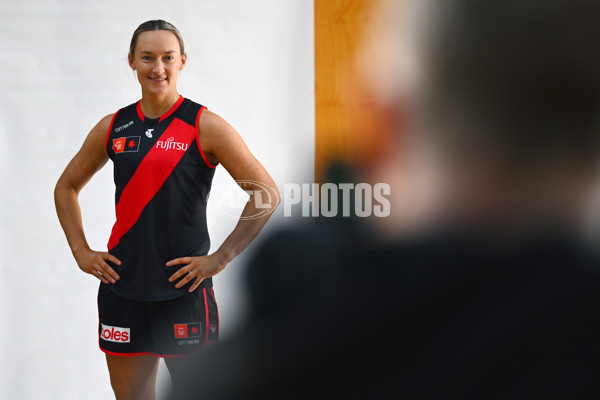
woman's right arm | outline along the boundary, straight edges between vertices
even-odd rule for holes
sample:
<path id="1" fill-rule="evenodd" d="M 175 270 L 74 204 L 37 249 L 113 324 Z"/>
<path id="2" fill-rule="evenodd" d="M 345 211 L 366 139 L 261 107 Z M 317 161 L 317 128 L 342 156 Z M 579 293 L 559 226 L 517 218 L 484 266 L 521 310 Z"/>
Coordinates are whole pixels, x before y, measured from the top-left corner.
<path id="1" fill-rule="evenodd" d="M 54 194 L 57 213 L 73 255 L 80 269 L 94 276 L 105 283 L 115 283 L 120 277 L 105 261 L 108 260 L 120 266 L 122 262 L 107 252 L 99 252 L 91 250 L 87 242 L 83 228 L 81 212 L 78 200 L 79 191 L 87 184 L 94 174 L 102 168 L 109 159 L 105 149 L 106 136 L 114 114 L 111 114 L 102 119 L 91 131 L 84 142 L 83 146 L 70 162 L 56 184 Z"/>

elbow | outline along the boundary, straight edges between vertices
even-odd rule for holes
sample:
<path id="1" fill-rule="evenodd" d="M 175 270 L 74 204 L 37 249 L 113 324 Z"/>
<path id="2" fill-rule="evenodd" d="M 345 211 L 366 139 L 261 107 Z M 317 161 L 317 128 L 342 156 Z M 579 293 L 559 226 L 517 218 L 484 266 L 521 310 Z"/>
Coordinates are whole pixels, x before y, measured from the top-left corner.
<path id="1" fill-rule="evenodd" d="M 56 207 L 58 208 L 60 203 L 71 193 L 75 194 L 77 197 L 77 190 L 71 185 L 67 182 L 61 177 L 57 182 L 55 186 L 53 194 L 54 194 L 54 202 Z"/>
<path id="2" fill-rule="evenodd" d="M 54 193 L 53 191 L 55 205 L 56 204 L 57 204 L 59 200 L 60 196 L 60 191 L 61 193 L 62 187 L 61 180 L 59 179 L 54 188 Z"/>
<path id="3" fill-rule="evenodd" d="M 64 182 L 62 182 L 60 178 L 55 186 L 53 196 L 54 194 L 54 201 L 55 207 L 58 211 L 61 201 L 64 197 L 64 195 L 66 188 Z"/>

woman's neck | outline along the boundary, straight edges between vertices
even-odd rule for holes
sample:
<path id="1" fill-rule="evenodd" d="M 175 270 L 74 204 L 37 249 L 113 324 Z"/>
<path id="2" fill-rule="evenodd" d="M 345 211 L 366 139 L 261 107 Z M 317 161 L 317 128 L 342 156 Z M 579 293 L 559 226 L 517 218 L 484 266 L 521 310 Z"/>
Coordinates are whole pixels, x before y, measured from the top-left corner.
<path id="1" fill-rule="evenodd" d="M 178 100 L 180 96 L 176 91 L 171 92 L 163 95 L 150 95 L 143 92 L 142 97 L 140 104 L 143 113 L 146 117 L 151 119 L 158 118 L 167 112 Z"/>

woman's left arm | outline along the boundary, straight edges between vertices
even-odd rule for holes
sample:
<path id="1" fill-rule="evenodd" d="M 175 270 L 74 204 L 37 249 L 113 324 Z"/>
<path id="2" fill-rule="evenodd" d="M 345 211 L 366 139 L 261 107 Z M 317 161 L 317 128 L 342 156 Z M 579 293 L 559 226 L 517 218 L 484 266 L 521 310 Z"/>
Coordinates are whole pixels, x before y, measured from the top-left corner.
<path id="1" fill-rule="evenodd" d="M 183 257 L 168 261 L 167 266 L 186 264 L 169 278 L 169 282 L 174 282 L 181 278 L 175 288 L 179 288 L 196 279 L 188 291 L 193 292 L 204 279 L 215 275 L 224 269 L 226 265 L 245 249 L 259 233 L 268 220 L 272 212 L 260 213 L 266 209 L 274 210 L 278 206 L 279 200 L 279 192 L 273 180 L 267 171 L 251 153 L 236 130 L 220 117 L 208 110 L 203 110 L 199 120 L 199 136 L 203 151 L 208 161 L 213 165 L 220 163 L 237 182 L 244 181 L 244 189 L 251 193 L 250 198 L 246 205 L 236 226 L 217 251 L 210 255 L 198 257 Z M 261 196 L 260 203 L 255 200 L 256 194 Z M 266 190 L 272 192 L 261 195 Z M 259 214 L 262 216 L 253 217 Z"/>

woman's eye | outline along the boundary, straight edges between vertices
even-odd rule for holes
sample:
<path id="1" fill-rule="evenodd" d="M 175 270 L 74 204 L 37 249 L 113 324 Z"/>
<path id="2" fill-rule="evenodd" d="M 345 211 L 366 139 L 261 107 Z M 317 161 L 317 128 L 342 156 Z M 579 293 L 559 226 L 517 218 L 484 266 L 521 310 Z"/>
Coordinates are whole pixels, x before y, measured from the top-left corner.
<path id="1" fill-rule="evenodd" d="M 165 59 L 167 61 L 171 61 L 175 58 L 172 56 L 166 56 Z"/>
<path id="2" fill-rule="evenodd" d="M 147 61 L 151 60 L 151 57 L 149 56 L 143 56 L 142 59 Z"/>

